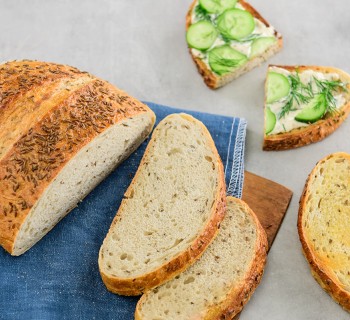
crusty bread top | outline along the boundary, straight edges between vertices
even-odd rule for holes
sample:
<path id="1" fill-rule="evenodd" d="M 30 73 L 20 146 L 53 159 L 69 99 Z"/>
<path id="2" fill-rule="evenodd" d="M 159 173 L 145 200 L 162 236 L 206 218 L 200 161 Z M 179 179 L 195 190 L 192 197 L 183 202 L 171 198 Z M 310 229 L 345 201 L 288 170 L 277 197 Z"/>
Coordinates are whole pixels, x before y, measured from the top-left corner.
<path id="1" fill-rule="evenodd" d="M 350 273 L 349 269 L 350 253 L 350 232 L 349 234 L 350 223 L 350 154 L 340 152 L 328 156 L 321 160 L 311 172 L 305 186 L 300 202 L 298 225 L 298 229 L 304 252 L 310 264 L 316 278 L 321 284 L 333 297 L 338 302 L 345 308 L 350 311 Z"/>
<path id="2" fill-rule="evenodd" d="M 104 282 L 110 291 L 126 295 L 137 295 L 170 279 L 193 263 L 201 254 L 212 240 L 225 213 L 225 183 L 222 163 L 209 132 L 201 122 L 186 114 L 172 114 L 163 119 L 156 128 L 148 145 L 138 170 L 126 193 L 121 205 L 100 250 L 99 267 Z"/>
<path id="3" fill-rule="evenodd" d="M 136 320 L 149 320 L 154 319 L 165 320 L 210 319 L 232 319 L 243 307 L 250 297 L 259 282 L 266 261 L 267 241 L 266 234 L 256 216 L 244 202 L 238 199 L 227 197 L 227 213 L 221 225 L 220 231 L 217 237 L 195 264 L 174 279 L 157 288 L 146 292 L 137 304 L 135 315 Z"/>
<path id="4" fill-rule="evenodd" d="M 285 150 L 304 146 L 321 140 L 329 135 L 342 124 L 342 122 L 346 119 L 350 112 L 350 75 L 342 70 L 334 67 L 318 66 L 307 66 L 303 65 L 295 66 L 269 65 L 269 67 L 275 67 L 284 69 L 290 72 L 298 71 L 299 72 L 310 70 L 317 72 L 328 74 L 338 74 L 340 81 L 346 83 L 347 92 L 342 92 L 346 101 L 344 105 L 337 110 L 337 112 L 331 114 L 327 113 L 324 117 L 312 124 L 293 129 L 291 131 L 267 135 L 264 132 L 264 139 L 263 150 Z"/>
<path id="5" fill-rule="evenodd" d="M 112 125 L 137 114 L 147 112 L 154 118 L 153 112 L 146 106 L 105 81 L 71 67 L 56 64 L 33 61 L 14 61 L 0 65 L 0 123 L 2 129 L 0 133 L 0 244 L 11 253 L 13 243 L 20 226 L 33 206 L 45 189 L 63 167 L 76 153 L 80 149 L 92 139 Z"/>

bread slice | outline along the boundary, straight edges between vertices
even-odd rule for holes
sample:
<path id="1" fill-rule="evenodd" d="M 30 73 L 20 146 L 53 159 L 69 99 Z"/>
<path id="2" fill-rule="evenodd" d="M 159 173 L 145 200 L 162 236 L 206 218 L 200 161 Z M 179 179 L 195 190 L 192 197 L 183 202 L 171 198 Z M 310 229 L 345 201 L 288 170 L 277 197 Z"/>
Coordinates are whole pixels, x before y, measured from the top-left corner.
<path id="1" fill-rule="evenodd" d="M 350 210 L 350 154 L 344 153 L 334 153 L 321 160 L 311 172 L 306 183 L 300 202 L 298 221 L 298 226 L 299 236 L 302 244 L 303 252 L 310 265 L 312 274 L 319 283 L 333 298 L 337 302 L 345 309 L 350 312 L 350 271 L 349 267 L 350 255 L 350 241 L 349 232 Z"/>
<path id="2" fill-rule="evenodd" d="M 281 34 L 272 27 L 251 5 L 243 0 L 238 0 L 236 6 L 234 7 L 248 11 L 254 18 L 257 25 L 252 34 L 257 34 L 260 29 L 267 30 L 270 37 L 275 37 L 276 41 L 265 49 L 264 51 L 254 57 L 250 55 L 252 41 L 248 41 L 242 42 L 243 46 L 239 47 L 240 42 L 231 42 L 231 46 L 241 52 L 247 55 L 248 61 L 239 67 L 236 68 L 231 72 L 221 75 L 214 72 L 211 68 L 207 60 L 206 54 L 212 49 L 225 43 L 223 42 L 230 43 L 226 40 L 223 40 L 219 34 L 217 41 L 205 52 L 201 52 L 189 46 L 189 52 L 196 65 L 199 72 L 202 76 L 207 86 L 213 89 L 216 89 L 223 86 L 247 72 L 258 66 L 277 53 L 282 49 L 283 42 Z M 191 5 L 186 17 L 186 31 L 194 22 L 198 21 L 195 19 L 197 7 L 200 7 L 199 0 L 194 0 Z M 246 51 L 241 49 L 248 44 L 247 49 L 248 55 Z M 214 25 L 216 20 L 217 19 L 212 18 Z M 236 47 L 233 43 L 237 43 Z M 201 7 L 200 10 L 204 10 Z"/>
<path id="3" fill-rule="evenodd" d="M 134 179 L 126 192 L 120 207 L 100 250 L 99 259 L 99 267 L 102 278 L 109 291 L 124 295 L 138 295 L 147 290 L 155 287 L 175 276 L 184 270 L 198 258 L 215 236 L 225 212 L 225 186 L 223 166 L 213 141 L 206 127 L 193 117 L 186 114 L 172 114 L 163 119 L 155 129 Z"/>
<path id="4" fill-rule="evenodd" d="M 223 319 L 233 319 L 248 301 L 261 280 L 267 255 L 267 239 L 266 234 L 254 213 L 243 201 L 228 196 L 227 201 L 227 213 L 221 225 L 219 234 L 202 256 L 195 264 L 174 279 L 159 287 L 145 293 L 138 302 L 135 314 L 135 320 L 152 320 Z"/>
<path id="5" fill-rule="evenodd" d="M 155 120 L 155 115 L 148 107 L 110 84 L 89 74 L 68 66 L 34 61 L 14 61 L 0 65 L 0 237 L 0 245 L 13 255 L 21 255 L 38 241 L 124 159 L 139 146 L 151 131 Z"/>
<path id="6" fill-rule="evenodd" d="M 350 113 L 350 75 L 339 69 L 331 67 L 313 66 L 284 66 L 270 65 L 268 71 L 279 72 L 286 75 L 292 74 L 296 75 L 296 71 L 302 79 L 304 74 L 305 79 L 304 84 L 307 84 L 309 76 L 313 74 L 320 78 L 333 79 L 339 80 L 344 86 L 344 90 L 339 88 L 333 92 L 333 95 L 342 96 L 342 103 L 338 106 L 334 112 L 326 112 L 318 121 L 311 123 L 303 123 L 299 122 L 299 126 L 294 127 L 289 130 L 280 130 L 280 132 L 272 132 L 266 135 L 266 109 L 267 105 L 265 97 L 265 124 L 263 150 L 283 150 L 295 148 L 307 145 L 321 140 L 331 134 L 334 130 L 338 128 Z M 313 85 L 313 91 L 317 93 L 318 89 Z M 286 118 L 290 117 L 289 113 Z M 266 83 L 265 92 L 267 85 L 267 81 Z M 281 104 L 281 101 L 276 102 Z M 278 114 L 275 115 L 278 119 Z"/>

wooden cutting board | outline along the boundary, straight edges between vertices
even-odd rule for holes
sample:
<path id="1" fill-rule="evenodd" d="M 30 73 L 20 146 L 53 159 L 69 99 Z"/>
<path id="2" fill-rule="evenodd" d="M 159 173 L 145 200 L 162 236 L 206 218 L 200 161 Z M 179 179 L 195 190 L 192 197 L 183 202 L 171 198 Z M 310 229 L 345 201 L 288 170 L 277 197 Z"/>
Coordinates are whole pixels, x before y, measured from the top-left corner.
<path id="1" fill-rule="evenodd" d="M 287 210 L 292 197 L 293 192 L 285 187 L 279 184 L 249 172 L 245 171 L 243 194 L 242 198 L 250 207 L 258 217 L 267 234 L 268 241 L 270 250 Z M 233 319 L 235 320 L 239 319 L 240 313 Z"/>
<path id="2" fill-rule="evenodd" d="M 243 194 L 242 198 L 250 207 L 255 213 L 259 219 L 267 234 L 269 247 L 270 249 L 280 227 L 292 197 L 293 192 L 282 185 L 249 172 L 245 171 Z"/>

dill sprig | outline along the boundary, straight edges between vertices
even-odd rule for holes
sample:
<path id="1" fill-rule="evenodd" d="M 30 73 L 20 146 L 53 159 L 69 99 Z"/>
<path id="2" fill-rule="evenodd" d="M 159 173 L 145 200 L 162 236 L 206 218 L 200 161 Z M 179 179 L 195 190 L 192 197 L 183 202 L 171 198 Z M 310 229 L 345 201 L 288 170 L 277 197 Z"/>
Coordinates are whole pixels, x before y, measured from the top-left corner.
<path id="1" fill-rule="evenodd" d="M 298 106 L 299 105 L 308 103 L 314 96 L 312 89 L 312 83 L 308 83 L 306 86 L 300 79 L 298 71 L 295 75 L 290 74 L 288 77 L 290 84 L 290 91 L 287 102 L 283 106 L 279 115 L 279 119 L 283 118 L 287 114 L 291 111 L 297 110 L 294 107 L 295 102 Z"/>
<path id="2" fill-rule="evenodd" d="M 336 101 L 334 97 L 334 92 L 340 90 L 344 92 L 347 92 L 347 88 L 345 83 L 344 83 L 339 80 L 323 80 L 317 79 L 316 77 L 312 77 L 315 83 L 318 90 L 318 94 L 322 96 L 323 100 L 326 105 L 326 112 L 334 113 L 337 110 Z M 314 108 L 316 108 L 316 109 L 321 106 L 317 104 Z"/>
<path id="3" fill-rule="evenodd" d="M 211 18 L 207 11 L 204 8 L 203 9 L 201 5 L 197 5 L 194 10 L 195 14 L 197 20 L 207 20 L 211 21 Z"/>
<path id="4" fill-rule="evenodd" d="M 212 53 L 210 59 L 212 64 L 213 63 L 224 67 L 231 68 L 235 68 L 239 66 L 242 62 L 243 59 L 231 59 L 225 58 L 217 54 L 213 53 Z M 222 73 L 215 71 L 220 75 L 222 74 Z"/>

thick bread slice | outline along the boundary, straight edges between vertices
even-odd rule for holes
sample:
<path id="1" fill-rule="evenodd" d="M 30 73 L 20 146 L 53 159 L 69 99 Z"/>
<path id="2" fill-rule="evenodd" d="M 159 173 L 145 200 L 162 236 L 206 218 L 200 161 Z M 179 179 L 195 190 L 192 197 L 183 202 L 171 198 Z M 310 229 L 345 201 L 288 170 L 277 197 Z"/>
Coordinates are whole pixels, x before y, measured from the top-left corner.
<path id="1" fill-rule="evenodd" d="M 154 113 L 146 106 L 110 84 L 89 74 L 68 66 L 34 61 L 14 61 L 0 65 L 0 159 L 0 245 L 13 255 L 21 255 L 39 240 L 104 178 L 114 168 L 134 150 L 145 139 L 152 129 L 155 119 Z"/>
<path id="2" fill-rule="evenodd" d="M 222 163 L 210 134 L 204 125 L 193 117 L 186 114 L 173 114 L 162 120 L 154 131 L 137 172 L 125 195 L 120 207 L 100 250 L 99 259 L 99 267 L 102 278 L 109 291 L 124 295 L 138 295 L 147 290 L 155 287 L 172 278 L 184 270 L 198 258 L 215 236 L 225 212 L 225 183 Z"/>
<path id="3" fill-rule="evenodd" d="M 213 89 L 216 89 L 223 86 L 256 67 L 260 66 L 264 62 L 277 53 L 282 49 L 283 43 L 283 39 L 281 34 L 275 31 L 275 37 L 277 38 L 277 42 L 269 47 L 263 54 L 255 57 L 249 60 L 249 62 L 234 70 L 234 72 L 230 73 L 220 76 L 214 73 L 201 59 L 192 54 L 191 48 L 188 49 L 196 65 L 199 72 L 202 76 L 207 86 Z M 238 3 L 246 10 L 252 14 L 252 16 L 260 21 L 267 27 L 271 26 L 251 5 L 243 0 L 238 0 Z M 195 7 L 199 0 L 194 0 L 190 7 L 186 17 L 186 31 L 191 24 L 192 15 Z"/>
<path id="4" fill-rule="evenodd" d="M 268 67 L 277 67 L 285 69 L 291 72 L 298 70 L 300 72 L 311 70 L 327 74 L 334 73 L 339 75 L 341 81 L 347 83 L 348 92 L 344 92 L 346 102 L 336 113 L 328 114 L 323 118 L 314 123 L 307 126 L 294 129 L 288 132 L 271 135 L 264 135 L 263 150 L 269 151 L 274 150 L 285 150 L 304 146 L 322 140 L 335 131 L 340 126 L 350 113 L 350 75 L 339 69 L 331 67 L 315 66 L 275 66 L 271 65 Z"/>
<path id="5" fill-rule="evenodd" d="M 221 225 L 219 234 L 202 256 L 195 264 L 174 279 L 159 287 L 144 293 L 137 305 L 134 319 L 141 320 L 173 320 L 203 319 L 207 320 L 216 319 L 233 319 L 248 301 L 261 280 L 266 259 L 267 251 L 267 239 L 266 234 L 254 213 L 243 201 L 228 196 L 227 201 L 227 213 Z"/>
<path id="6" fill-rule="evenodd" d="M 349 230 L 350 216 L 350 154 L 344 153 L 336 153 L 328 156 L 321 160 L 311 172 L 306 183 L 300 202 L 298 221 L 298 226 L 299 236 L 302 244 L 303 252 L 310 265 L 312 274 L 319 283 L 333 298 L 337 302 L 345 309 L 350 312 L 350 236 Z"/>

